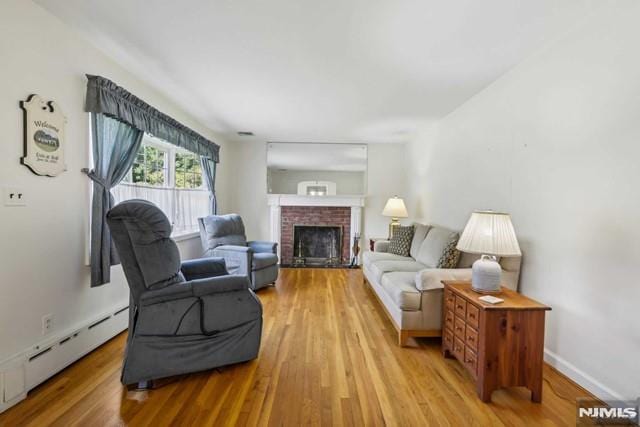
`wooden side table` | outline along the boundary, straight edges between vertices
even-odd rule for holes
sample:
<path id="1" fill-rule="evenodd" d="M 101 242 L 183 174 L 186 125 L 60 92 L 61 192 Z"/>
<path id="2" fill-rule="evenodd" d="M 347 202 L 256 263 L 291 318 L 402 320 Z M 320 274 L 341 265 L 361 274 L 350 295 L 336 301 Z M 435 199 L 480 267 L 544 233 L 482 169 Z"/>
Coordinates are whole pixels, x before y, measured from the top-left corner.
<path id="1" fill-rule="evenodd" d="M 443 315 L 443 356 L 455 358 L 467 369 L 476 381 L 477 393 L 482 401 L 489 402 L 493 391 L 502 387 L 523 386 L 531 390 L 531 401 L 542 402 L 542 382 L 545 314 L 550 308 L 509 289 L 503 287 L 500 294 L 495 295 L 505 301 L 494 305 L 478 300 L 482 295 L 473 291 L 469 281 L 443 281 L 444 286 Z"/>

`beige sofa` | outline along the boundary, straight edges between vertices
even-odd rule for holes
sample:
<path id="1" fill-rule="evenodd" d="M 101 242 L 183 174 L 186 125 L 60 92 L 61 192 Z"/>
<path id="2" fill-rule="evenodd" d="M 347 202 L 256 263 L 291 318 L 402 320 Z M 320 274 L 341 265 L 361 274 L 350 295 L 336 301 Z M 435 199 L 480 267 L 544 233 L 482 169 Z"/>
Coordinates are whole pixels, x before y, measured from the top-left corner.
<path id="1" fill-rule="evenodd" d="M 377 241 L 373 251 L 368 251 L 363 254 L 363 271 L 365 280 L 379 299 L 398 332 L 399 345 L 404 346 L 410 337 L 426 337 L 441 336 L 443 287 L 441 280 L 471 280 L 471 266 L 480 256 L 462 253 L 456 269 L 445 269 L 435 268 L 448 242 L 458 232 L 437 226 L 414 224 L 415 230 L 409 257 L 404 257 L 387 252 L 389 241 Z M 503 274 L 503 286 L 517 290 L 520 271 L 521 257 L 500 258 Z"/>

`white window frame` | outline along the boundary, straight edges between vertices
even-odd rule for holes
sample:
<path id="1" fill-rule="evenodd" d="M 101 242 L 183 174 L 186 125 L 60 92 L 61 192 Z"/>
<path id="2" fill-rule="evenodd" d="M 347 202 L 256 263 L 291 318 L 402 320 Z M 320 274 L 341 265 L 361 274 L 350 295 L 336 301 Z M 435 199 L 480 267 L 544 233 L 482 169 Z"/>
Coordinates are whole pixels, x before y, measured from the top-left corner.
<path id="1" fill-rule="evenodd" d="M 200 186 L 195 188 L 175 188 L 176 177 L 175 164 L 176 154 L 188 154 L 195 155 L 198 161 L 200 156 L 187 150 L 164 141 L 151 135 L 145 133 L 141 144 L 153 147 L 166 153 L 166 169 L 164 185 L 152 185 L 144 183 L 133 183 L 131 175 L 133 170 L 129 170 L 127 178 L 123 183 L 130 186 L 172 189 L 178 191 L 199 191 L 208 192 L 203 175 Z M 186 240 L 198 236 L 198 231 L 189 231 L 176 233 L 171 236 L 174 240 L 179 241 Z M 172 201 L 172 210 L 176 212 L 175 197 Z"/>

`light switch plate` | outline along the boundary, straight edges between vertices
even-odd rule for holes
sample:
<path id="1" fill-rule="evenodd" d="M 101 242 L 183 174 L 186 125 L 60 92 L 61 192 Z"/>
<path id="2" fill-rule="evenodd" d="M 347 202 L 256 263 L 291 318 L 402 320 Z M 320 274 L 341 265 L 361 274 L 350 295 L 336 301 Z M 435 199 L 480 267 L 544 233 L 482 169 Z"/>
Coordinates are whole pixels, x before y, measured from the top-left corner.
<path id="1" fill-rule="evenodd" d="M 4 200 L 4 206 L 26 206 L 27 203 L 26 194 L 21 187 L 8 186 L 3 188 Z"/>

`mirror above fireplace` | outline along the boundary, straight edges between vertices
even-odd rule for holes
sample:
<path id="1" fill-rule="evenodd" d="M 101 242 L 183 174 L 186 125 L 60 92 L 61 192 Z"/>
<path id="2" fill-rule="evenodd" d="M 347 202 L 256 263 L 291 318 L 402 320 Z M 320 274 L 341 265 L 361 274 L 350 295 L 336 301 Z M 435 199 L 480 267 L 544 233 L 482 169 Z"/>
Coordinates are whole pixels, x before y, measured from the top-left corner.
<path id="1" fill-rule="evenodd" d="M 269 194 L 294 194 L 310 196 L 355 195 L 362 195 L 366 193 L 367 153 L 367 144 L 303 143 L 269 142 L 267 146 L 267 189 Z"/>

